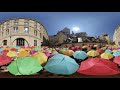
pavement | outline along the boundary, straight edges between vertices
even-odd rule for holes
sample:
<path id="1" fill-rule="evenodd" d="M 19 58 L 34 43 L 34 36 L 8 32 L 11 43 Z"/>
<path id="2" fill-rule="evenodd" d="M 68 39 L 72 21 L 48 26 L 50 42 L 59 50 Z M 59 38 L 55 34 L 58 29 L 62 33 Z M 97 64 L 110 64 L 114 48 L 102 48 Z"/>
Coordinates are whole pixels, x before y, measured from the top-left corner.
<path id="1" fill-rule="evenodd" d="M 27 75 L 29 76 L 26 75 L 22 76 L 24 75 L 17 76 L 13 75 L 8 72 L 1 72 L 0 70 L 0 78 L 120 78 L 120 74 L 107 76 L 99 76 L 89 75 L 85 75 L 77 73 L 77 72 L 71 75 L 66 76 L 64 75 L 58 75 L 52 74 L 48 72 L 43 72 L 33 75 Z"/>

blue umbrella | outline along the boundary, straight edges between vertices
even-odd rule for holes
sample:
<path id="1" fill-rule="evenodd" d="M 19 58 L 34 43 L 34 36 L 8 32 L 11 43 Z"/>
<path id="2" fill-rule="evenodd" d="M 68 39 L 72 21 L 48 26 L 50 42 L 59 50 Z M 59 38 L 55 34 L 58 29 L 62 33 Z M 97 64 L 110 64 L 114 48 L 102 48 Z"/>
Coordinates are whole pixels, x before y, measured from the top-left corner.
<path id="1" fill-rule="evenodd" d="M 120 51 L 116 51 L 118 52 L 114 52 L 113 55 L 116 56 L 120 56 Z"/>
<path id="2" fill-rule="evenodd" d="M 83 60 L 88 57 L 86 53 L 87 52 L 81 51 L 76 51 L 73 53 L 73 57 L 76 59 L 80 59 Z"/>
<path id="3" fill-rule="evenodd" d="M 105 52 L 112 53 L 112 51 L 108 49 L 106 50 L 105 51 Z"/>
<path id="4" fill-rule="evenodd" d="M 47 63 L 44 68 L 49 72 L 57 74 L 65 75 L 69 75 L 75 73 L 79 67 L 79 65 L 75 62 L 76 61 L 68 56 L 60 54 L 58 54 L 49 59 Z"/>

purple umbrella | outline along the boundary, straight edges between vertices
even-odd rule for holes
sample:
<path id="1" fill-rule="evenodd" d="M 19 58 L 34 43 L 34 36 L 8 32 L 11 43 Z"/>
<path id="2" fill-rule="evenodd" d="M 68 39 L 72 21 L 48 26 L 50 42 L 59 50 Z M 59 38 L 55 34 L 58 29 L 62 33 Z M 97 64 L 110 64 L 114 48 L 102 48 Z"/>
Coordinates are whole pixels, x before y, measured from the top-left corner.
<path id="1" fill-rule="evenodd" d="M 39 51 L 35 50 L 31 50 L 30 53 L 32 55 L 37 52 Z"/>
<path id="2" fill-rule="evenodd" d="M 48 58 L 50 55 L 50 53 L 48 52 L 44 52 L 44 53 Z"/>

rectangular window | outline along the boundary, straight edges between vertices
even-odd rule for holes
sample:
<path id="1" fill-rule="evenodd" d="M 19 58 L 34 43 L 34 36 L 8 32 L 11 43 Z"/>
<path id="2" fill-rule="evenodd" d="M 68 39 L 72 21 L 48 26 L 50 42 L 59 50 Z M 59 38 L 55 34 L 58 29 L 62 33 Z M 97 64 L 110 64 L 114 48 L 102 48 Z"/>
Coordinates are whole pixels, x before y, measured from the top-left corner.
<path id="1" fill-rule="evenodd" d="M 14 27 L 14 32 L 18 32 L 18 27 Z"/>
<path id="2" fill-rule="evenodd" d="M 37 28 L 37 22 L 34 23 L 34 28 Z"/>
<path id="3" fill-rule="evenodd" d="M 2 30 L 2 36 L 3 38 L 3 34 L 4 34 Z"/>
<path id="4" fill-rule="evenodd" d="M 43 35 L 41 34 L 43 33 L 40 33 L 40 37 L 41 39 Z"/>
<path id="5" fill-rule="evenodd" d="M 37 30 L 34 30 L 34 35 L 37 36 Z"/>
<path id="6" fill-rule="evenodd" d="M 7 28 L 9 28 L 9 22 L 7 22 Z"/>
<path id="7" fill-rule="evenodd" d="M 37 46 L 37 40 L 34 40 L 34 46 Z"/>
<path id="8" fill-rule="evenodd" d="M 18 25 L 18 20 L 14 20 L 14 25 Z"/>
<path id="9" fill-rule="evenodd" d="M 29 20 L 25 20 L 24 23 L 25 26 L 29 25 Z"/>
<path id="10" fill-rule="evenodd" d="M 6 30 L 6 35 L 9 35 L 9 29 Z"/>
<path id="11" fill-rule="evenodd" d="M 28 27 L 24 27 L 24 32 L 28 33 L 29 32 L 29 28 Z"/>

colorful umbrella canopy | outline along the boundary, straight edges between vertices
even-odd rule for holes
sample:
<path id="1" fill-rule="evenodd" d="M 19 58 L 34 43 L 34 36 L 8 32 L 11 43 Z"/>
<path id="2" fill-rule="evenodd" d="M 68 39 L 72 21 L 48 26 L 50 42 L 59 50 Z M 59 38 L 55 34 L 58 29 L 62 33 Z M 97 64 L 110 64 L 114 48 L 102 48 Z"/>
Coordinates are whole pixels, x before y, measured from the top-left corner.
<path id="1" fill-rule="evenodd" d="M 87 46 L 83 46 L 82 48 L 89 48 Z"/>
<path id="2" fill-rule="evenodd" d="M 102 53 L 100 56 L 102 57 L 100 58 L 107 59 L 112 59 L 113 57 L 113 55 L 107 52 Z"/>
<path id="3" fill-rule="evenodd" d="M 4 50 L 0 53 L 2 53 L 2 55 L 6 55 L 9 51 L 10 50 Z"/>
<path id="4" fill-rule="evenodd" d="M 17 51 L 17 49 L 15 48 L 11 48 L 11 51 Z"/>
<path id="5" fill-rule="evenodd" d="M 49 59 L 47 63 L 44 68 L 49 72 L 57 74 L 65 75 L 69 75 L 75 73 L 79 67 L 79 66 L 75 61 L 74 59 L 70 58 L 71 57 L 64 55 L 58 54 Z"/>
<path id="6" fill-rule="evenodd" d="M 100 53 L 103 53 L 105 51 L 102 49 L 97 49 L 96 51 Z"/>
<path id="7" fill-rule="evenodd" d="M 13 51 L 9 51 L 7 54 L 7 56 L 12 57 L 17 57 L 17 52 Z"/>
<path id="8" fill-rule="evenodd" d="M 112 53 L 112 51 L 108 49 L 106 50 L 105 51 L 105 52 Z"/>
<path id="9" fill-rule="evenodd" d="M 43 53 L 42 52 L 38 52 L 32 55 L 32 57 L 34 57 L 41 65 L 47 62 L 48 57 Z"/>
<path id="10" fill-rule="evenodd" d="M 30 53 L 32 55 L 38 52 L 37 50 L 31 50 Z"/>
<path id="11" fill-rule="evenodd" d="M 88 57 L 86 52 L 82 51 L 76 51 L 73 53 L 73 57 L 76 59 L 80 59 L 83 60 L 87 58 Z"/>
<path id="12" fill-rule="evenodd" d="M 63 49 L 59 51 L 61 52 L 59 53 L 64 54 L 65 51 L 67 51 Z"/>
<path id="13" fill-rule="evenodd" d="M 82 62 L 81 61 L 81 65 L 80 68 L 76 71 L 82 74 L 91 75 L 110 75 L 119 74 L 120 72 L 117 66 L 118 65 L 108 60 L 103 59 L 99 58 L 89 58 L 89 59 Z"/>
<path id="14" fill-rule="evenodd" d="M 5 50 L 11 50 L 11 48 L 5 48 Z"/>
<path id="15" fill-rule="evenodd" d="M 119 51 L 117 50 L 112 50 L 113 53 Z"/>
<path id="16" fill-rule="evenodd" d="M 44 52 L 44 53 L 48 58 L 50 55 L 50 53 L 48 52 Z"/>
<path id="17" fill-rule="evenodd" d="M 25 51 L 25 49 L 24 48 L 20 48 L 19 50 L 18 48 L 18 52 Z"/>
<path id="18" fill-rule="evenodd" d="M 73 55 L 74 51 L 72 50 L 66 50 L 64 53 L 64 55 L 71 56 Z"/>
<path id="19" fill-rule="evenodd" d="M 113 54 L 116 58 L 116 56 L 120 56 L 120 51 L 116 51 L 118 52 L 114 52 Z"/>
<path id="20" fill-rule="evenodd" d="M 38 51 L 42 48 L 39 47 L 37 47 L 32 50 L 36 50 Z"/>
<path id="21" fill-rule="evenodd" d="M 9 57 L 4 55 L 0 55 L 0 66 L 2 66 L 10 63 L 11 61 L 12 63 L 12 59 Z"/>
<path id="22" fill-rule="evenodd" d="M 75 47 L 69 47 L 69 49 L 75 51 Z"/>
<path id="23" fill-rule="evenodd" d="M 114 63 L 120 64 L 120 56 L 116 56 L 113 60 Z"/>
<path id="24" fill-rule="evenodd" d="M 22 57 L 20 58 L 19 58 L 11 63 L 9 66 L 7 66 L 8 71 L 12 74 L 15 75 L 30 75 L 34 74 L 38 72 L 43 68 L 35 59 L 36 58 L 30 57 Z"/>
<path id="25" fill-rule="evenodd" d="M 99 56 L 99 53 L 98 52 L 94 50 L 90 50 L 88 53 L 87 51 L 87 55 L 93 57 Z"/>
<path id="26" fill-rule="evenodd" d="M 18 53 L 18 57 L 25 57 L 30 55 L 28 51 L 21 51 Z"/>

